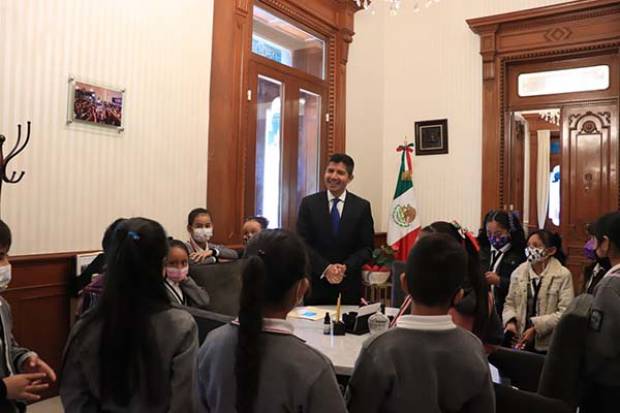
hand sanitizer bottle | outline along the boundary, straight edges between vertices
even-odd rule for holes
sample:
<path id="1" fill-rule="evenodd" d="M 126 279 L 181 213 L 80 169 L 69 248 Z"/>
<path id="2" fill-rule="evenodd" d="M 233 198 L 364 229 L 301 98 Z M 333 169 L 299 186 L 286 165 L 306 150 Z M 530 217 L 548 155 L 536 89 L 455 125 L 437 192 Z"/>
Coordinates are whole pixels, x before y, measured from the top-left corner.
<path id="1" fill-rule="evenodd" d="M 323 330 L 323 334 L 328 335 L 331 333 L 331 321 L 330 317 L 329 312 L 326 312 L 325 314 Z"/>
<path id="2" fill-rule="evenodd" d="M 370 316 L 368 322 L 370 333 L 372 335 L 380 334 L 388 330 L 389 322 L 389 318 L 384 314 L 385 310 L 385 305 L 381 305 L 381 310 Z"/>

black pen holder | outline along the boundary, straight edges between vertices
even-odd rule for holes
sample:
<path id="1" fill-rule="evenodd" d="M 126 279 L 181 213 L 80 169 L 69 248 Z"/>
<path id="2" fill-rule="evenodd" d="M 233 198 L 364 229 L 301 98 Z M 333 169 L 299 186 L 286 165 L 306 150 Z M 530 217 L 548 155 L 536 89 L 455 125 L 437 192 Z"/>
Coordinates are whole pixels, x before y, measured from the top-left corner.
<path id="1" fill-rule="evenodd" d="M 369 333 L 368 320 L 372 314 L 368 314 L 360 317 L 357 312 L 350 312 L 343 315 L 343 320 L 346 327 L 346 332 L 358 335 L 361 335 Z"/>
<path id="2" fill-rule="evenodd" d="M 346 329 L 345 324 L 342 322 L 338 321 L 334 321 L 332 324 L 333 335 L 336 336 L 341 336 L 345 335 Z"/>

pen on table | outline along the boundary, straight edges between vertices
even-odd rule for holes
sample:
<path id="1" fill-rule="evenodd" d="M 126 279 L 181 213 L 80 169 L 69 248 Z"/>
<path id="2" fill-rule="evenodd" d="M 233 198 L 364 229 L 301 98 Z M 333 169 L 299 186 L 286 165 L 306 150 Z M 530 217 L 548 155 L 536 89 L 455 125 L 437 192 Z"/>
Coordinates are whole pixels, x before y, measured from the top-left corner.
<path id="1" fill-rule="evenodd" d="M 336 310 L 336 320 L 334 321 L 338 322 L 340 321 L 341 303 L 341 294 L 339 293 L 337 301 Z"/>

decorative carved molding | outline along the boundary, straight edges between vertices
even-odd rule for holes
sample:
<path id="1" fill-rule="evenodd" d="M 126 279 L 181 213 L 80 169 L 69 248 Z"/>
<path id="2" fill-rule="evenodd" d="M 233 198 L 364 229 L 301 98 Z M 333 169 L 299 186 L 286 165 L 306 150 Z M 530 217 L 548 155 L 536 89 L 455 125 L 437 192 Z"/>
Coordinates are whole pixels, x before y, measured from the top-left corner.
<path id="1" fill-rule="evenodd" d="M 498 183 L 499 191 L 499 206 L 505 206 L 507 203 L 505 193 L 505 183 L 506 179 L 505 172 L 505 162 L 507 154 L 507 149 L 505 142 L 505 109 L 507 105 L 506 102 L 506 88 L 500 85 L 499 94 L 500 109 L 502 108 L 499 115 L 499 185 Z M 499 83 L 504 86 L 505 82 L 507 61 L 502 60 L 500 64 L 501 66 Z"/>
<path id="2" fill-rule="evenodd" d="M 474 32 L 479 34 L 490 25 L 501 25 L 505 28 L 510 29 L 524 29 L 543 25 L 547 25 L 598 17 L 605 16 L 613 12 L 620 10 L 620 5 L 617 0 L 582 0 L 529 9 L 472 19 L 467 19 L 467 23 Z"/>
<path id="3" fill-rule="evenodd" d="M 558 56 L 566 56 L 582 54 L 582 52 L 586 52 L 597 51 L 616 48 L 620 46 L 620 40 L 609 42 L 603 42 L 595 44 L 591 44 L 584 46 L 579 46 L 560 48 L 543 51 L 536 51 L 507 55 L 500 58 L 508 62 L 523 61 L 539 58 Z"/>
<path id="4" fill-rule="evenodd" d="M 599 127 L 607 129 L 610 127 L 611 116 L 611 112 L 603 112 L 593 113 L 592 111 L 588 111 L 584 114 L 573 114 L 569 116 L 569 130 L 573 131 L 578 130 L 577 136 L 584 135 L 600 134 Z"/>
<path id="5" fill-rule="evenodd" d="M 341 43 L 341 62 L 346 65 L 348 62 L 349 45 L 352 43 L 353 39 L 354 32 L 348 29 L 341 29 L 340 33 L 343 40 Z"/>
<path id="6" fill-rule="evenodd" d="M 332 35 L 329 39 L 328 44 L 328 55 L 327 53 L 328 63 L 329 83 L 327 109 L 330 119 L 327 125 L 327 149 L 328 155 L 336 152 L 335 148 L 336 146 L 336 129 L 335 124 L 337 113 L 336 107 L 337 107 L 336 95 L 337 85 L 337 37 L 336 35 Z"/>
<path id="7" fill-rule="evenodd" d="M 307 26 L 325 36 L 329 36 L 337 30 L 332 26 L 305 11 L 298 8 L 282 0 L 261 0 L 261 2 L 268 5 L 299 22 Z"/>
<path id="8" fill-rule="evenodd" d="M 561 41 L 566 40 L 572 35 L 572 31 L 568 28 L 564 27 L 556 27 L 548 30 L 544 33 L 544 38 L 549 42 L 557 42 Z"/>
<path id="9" fill-rule="evenodd" d="M 616 2 L 616 5 L 607 7 L 606 8 L 592 9 L 580 12 L 574 12 L 574 13 L 561 16 L 541 18 L 532 21 L 517 23 L 505 23 L 505 29 L 528 29 L 545 25 L 560 24 L 578 20 L 581 20 L 606 16 L 615 12 L 617 13 L 620 8 Z"/>
<path id="10" fill-rule="evenodd" d="M 236 0 L 236 9 L 238 13 L 242 13 L 246 14 L 249 12 L 250 4 L 250 0 Z"/>

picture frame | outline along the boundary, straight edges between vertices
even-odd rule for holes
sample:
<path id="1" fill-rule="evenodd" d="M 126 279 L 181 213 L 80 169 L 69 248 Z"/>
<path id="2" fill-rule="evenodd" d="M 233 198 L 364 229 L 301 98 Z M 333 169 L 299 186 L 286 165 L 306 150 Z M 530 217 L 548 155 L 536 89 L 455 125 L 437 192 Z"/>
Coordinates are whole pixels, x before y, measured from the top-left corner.
<path id="1" fill-rule="evenodd" d="M 112 129 L 122 132 L 124 129 L 124 120 L 125 89 L 112 87 L 84 80 L 77 79 L 73 77 L 69 77 L 68 83 L 67 124 L 77 123 Z"/>
<path id="2" fill-rule="evenodd" d="M 96 257 L 102 253 L 102 251 L 97 251 L 95 252 L 79 254 L 76 254 L 76 262 L 75 277 L 79 277 L 86 268 L 93 262 Z"/>
<path id="3" fill-rule="evenodd" d="M 448 154 L 448 119 L 440 119 L 438 120 L 420 121 L 415 123 L 415 146 L 416 154 L 421 156 L 425 155 Z"/>

